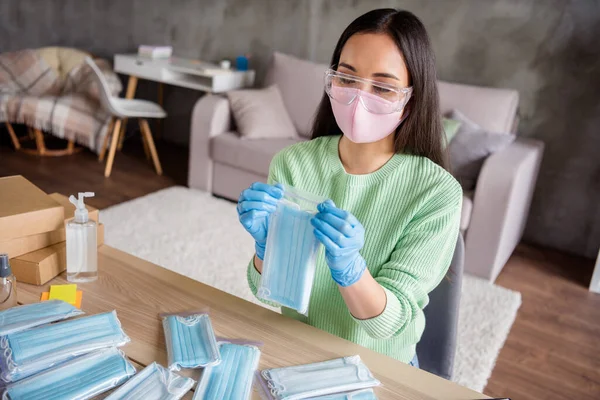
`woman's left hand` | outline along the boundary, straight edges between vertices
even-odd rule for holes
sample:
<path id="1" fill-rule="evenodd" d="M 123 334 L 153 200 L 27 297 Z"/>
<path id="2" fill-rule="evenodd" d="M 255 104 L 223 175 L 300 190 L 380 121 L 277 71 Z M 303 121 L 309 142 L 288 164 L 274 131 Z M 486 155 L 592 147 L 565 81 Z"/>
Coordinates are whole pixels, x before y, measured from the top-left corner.
<path id="1" fill-rule="evenodd" d="M 337 208 L 331 199 L 318 205 L 318 214 L 311 220 L 316 238 L 324 245 L 326 261 L 331 271 L 332 277 L 336 283 L 343 287 L 351 286 L 361 278 L 366 268 L 366 263 L 359 251 L 363 248 L 365 230 L 361 224 L 350 212 Z"/>

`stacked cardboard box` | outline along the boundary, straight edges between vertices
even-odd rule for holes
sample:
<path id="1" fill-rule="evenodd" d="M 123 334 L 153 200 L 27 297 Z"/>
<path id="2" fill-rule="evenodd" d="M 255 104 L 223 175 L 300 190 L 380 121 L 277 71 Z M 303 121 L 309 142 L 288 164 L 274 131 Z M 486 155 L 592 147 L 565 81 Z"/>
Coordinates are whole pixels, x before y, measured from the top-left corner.
<path id="1" fill-rule="evenodd" d="M 65 270 L 66 262 L 65 223 L 74 216 L 75 207 L 69 202 L 67 197 L 57 193 L 48 195 L 21 176 L 0 177 L 0 253 L 8 253 L 11 260 L 11 265 L 18 282 L 40 285 L 44 284 Z M 97 209 L 87 206 L 90 219 L 99 222 L 99 214 Z M 104 225 L 98 224 L 98 246 L 104 242 Z"/>

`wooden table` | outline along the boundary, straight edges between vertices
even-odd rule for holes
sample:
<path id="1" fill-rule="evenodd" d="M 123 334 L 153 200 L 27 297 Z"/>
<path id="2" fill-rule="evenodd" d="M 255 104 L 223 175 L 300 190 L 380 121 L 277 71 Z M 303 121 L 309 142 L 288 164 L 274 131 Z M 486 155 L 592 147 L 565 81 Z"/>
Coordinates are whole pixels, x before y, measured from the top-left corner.
<path id="1" fill-rule="evenodd" d="M 199 309 L 209 306 L 212 324 L 217 335 L 230 338 L 244 338 L 263 342 L 260 369 L 308 363 L 358 354 L 384 386 L 375 389 L 379 399 L 429 400 L 433 399 L 456 400 L 469 400 L 486 398 L 486 396 L 455 384 L 295 320 L 289 318 L 123 252 L 105 245 L 98 249 L 99 279 L 95 282 L 77 285 L 83 292 L 82 310 L 91 315 L 115 309 L 125 331 L 133 341 L 122 348 L 138 368 L 154 361 L 166 366 L 166 350 L 159 313 Z M 18 301 L 25 304 L 39 301 L 41 292 L 47 291 L 50 284 L 66 284 L 66 278 L 63 274 L 43 286 L 18 284 Z M 193 374 L 199 374 L 198 370 L 189 372 Z"/>

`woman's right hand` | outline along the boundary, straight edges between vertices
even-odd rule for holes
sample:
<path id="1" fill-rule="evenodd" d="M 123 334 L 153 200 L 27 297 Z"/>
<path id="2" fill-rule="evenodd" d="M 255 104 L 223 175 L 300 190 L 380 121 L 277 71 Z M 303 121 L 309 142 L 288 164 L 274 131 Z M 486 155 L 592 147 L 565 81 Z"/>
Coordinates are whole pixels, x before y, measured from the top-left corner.
<path id="1" fill-rule="evenodd" d="M 264 260 L 264 255 L 267 237 L 268 223 L 268 218 L 271 213 L 275 211 L 277 203 L 283 196 L 283 188 L 280 184 L 272 185 L 256 182 L 242 192 L 239 198 L 237 208 L 239 219 L 244 228 L 251 234 L 255 241 L 256 256 L 261 260 Z"/>

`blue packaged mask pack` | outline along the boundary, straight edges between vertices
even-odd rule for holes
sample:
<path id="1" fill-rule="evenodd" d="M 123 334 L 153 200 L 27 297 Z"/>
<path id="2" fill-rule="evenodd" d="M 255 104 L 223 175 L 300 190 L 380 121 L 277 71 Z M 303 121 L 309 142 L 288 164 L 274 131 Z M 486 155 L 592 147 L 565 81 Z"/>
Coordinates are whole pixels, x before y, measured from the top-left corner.
<path id="1" fill-rule="evenodd" d="M 3 336 L 53 322 L 84 314 L 83 312 L 72 305 L 60 300 L 50 300 L 42 302 L 24 305 L 10 308 L 0 312 L 0 336 Z"/>
<path id="2" fill-rule="evenodd" d="M 193 400 L 246 400 L 250 398 L 254 373 L 258 367 L 261 353 L 257 346 L 224 342 L 219 344 L 220 353 L 222 358 L 221 362 L 217 365 L 206 368 L 203 373 L 194 395 Z"/>
<path id="3" fill-rule="evenodd" d="M 103 348 L 115 346 L 121 346 L 129 342 L 129 338 L 122 329 L 115 311 L 99 314 L 43 326 L 7 335 L 0 338 L 0 351 L 2 355 L 0 362 L 1 380 L 8 383 L 19 380 L 60 363 L 81 355 Z"/>
<path id="4" fill-rule="evenodd" d="M 88 354 L 9 385 L 3 395 L 2 400 L 24 400 L 29 399 L 62 400 L 66 399 L 75 400 L 89 399 L 120 385 L 135 374 L 135 369 L 120 350 L 114 348 L 110 348 Z"/>
<path id="5" fill-rule="evenodd" d="M 316 268 L 316 257 L 320 244 L 314 234 L 314 229 L 310 222 L 317 212 L 317 205 L 326 199 L 299 190 L 289 186 L 284 186 L 284 196 L 278 203 L 276 209 L 270 216 L 268 233 L 261 279 L 257 294 L 259 298 L 293 309 L 302 314 L 307 315 Z"/>
<path id="6" fill-rule="evenodd" d="M 156 363 L 152 363 L 142 370 L 111 394 L 104 400 L 179 400 L 192 388 L 195 383 L 193 379 L 180 376 Z"/>
<path id="7" fill-rule="evenodd" d="M 297 400 L 374 387 L 380 385 L 379 381 L 374 377 L 365 364 L 361 360 L 357 354 L 356 356 L 345 357 L 317 363 L 286 367 L 263 370 L 261 374 L 269 389 L 272 398 L 276 400 Z"/>
<path id="8" fill-rule="evenodd" d="M 178 370 L 181 368 L 197 368 L 206 367 L 220 362 L 220 356 L 213 328 L 208 314 L 204 313 L 176 315 L 176 314 L 163 316 L 163 326 L 167 348 L 168 360 L 168 367 L 172 370 Z"/>

